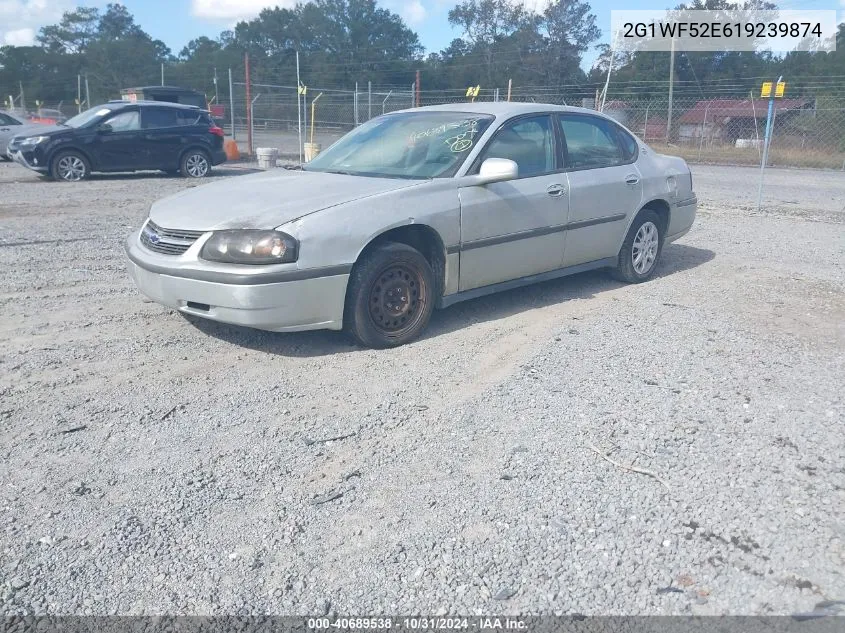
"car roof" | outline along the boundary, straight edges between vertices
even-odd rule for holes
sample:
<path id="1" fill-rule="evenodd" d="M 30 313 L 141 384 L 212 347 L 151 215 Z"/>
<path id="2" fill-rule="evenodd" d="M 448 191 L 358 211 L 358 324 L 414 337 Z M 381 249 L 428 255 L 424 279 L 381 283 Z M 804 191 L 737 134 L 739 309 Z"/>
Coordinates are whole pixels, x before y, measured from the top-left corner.
<path id="1" fill-rule="evenodd" d="M 195 105 L 177 103 L 164 101 L 146 100 L 128 101 L 130 100 L 111 100 L 106 106 L 118 107 L 123 106 L 141 106 L 146 107 L 150 106 L 163 107 L 171 107 L 176 109 L 206 111 Z"/>
<path id="2" fill-rule="evenodd" d="M 586 108 L 543 103 L 527 102 L 514 102 L 501 101 L 497 102 L 466 102 L 429 106 L 402 110 L 397 112 L 432 111 L 461 112 L 493 115 L 499 118 L 506 118 L 517 115 L 548 112 L 562 112 L 583 113 L 604 116 L 598 111 Z"/>

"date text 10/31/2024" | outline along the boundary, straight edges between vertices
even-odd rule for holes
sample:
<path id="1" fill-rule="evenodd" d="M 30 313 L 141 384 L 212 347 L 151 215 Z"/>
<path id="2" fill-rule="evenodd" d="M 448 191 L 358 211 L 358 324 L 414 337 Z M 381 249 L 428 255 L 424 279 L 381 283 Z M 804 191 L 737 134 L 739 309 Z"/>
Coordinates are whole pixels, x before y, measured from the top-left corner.
<path id="1" fill-rule="evenodd" d="M 366 617 L 311 618 L 307 619 L 307 628 L 311 630 L 330 630 L 334 629 L 374 631 L 407 630 L 503 630 L 523 631 L 528 629 L 528 624 L 524 621 L 517 618 L 507 617 L 479 617 L 474 618 L 458 617 L 452 618 L 442 617 L 414 617 L 392 618 Z"/>

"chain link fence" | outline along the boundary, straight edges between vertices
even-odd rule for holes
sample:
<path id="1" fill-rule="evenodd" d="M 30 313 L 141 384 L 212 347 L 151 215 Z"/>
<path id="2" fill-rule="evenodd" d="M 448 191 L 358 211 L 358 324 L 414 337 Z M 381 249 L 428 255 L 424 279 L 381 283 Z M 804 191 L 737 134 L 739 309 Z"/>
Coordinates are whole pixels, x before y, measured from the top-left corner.
<path id="1" fill-rule="evenodd" d="M 596 108 L 595 96 L 587 97 L 588 92 L 561 92 L 546 88 L 513 87 L 510 96 L 506 88 L 481 88 L 476 97 L 468 97 L 466 89 L 416 91 L 414 83 L 401 86 L 378 86 L 364 83 L 343 89 L 308 86 L 307 95 L 298 95 L 297 86 L 260 83 L 229 82 L 229 70 L 209 68 L 188 77 L 179 65 L 164 67 L 164 83 L 203 91 L 218 123 L 234 136 L 242 151 L 249 152 L 249 121 L 252 128 L 252 147 L 276 147 L 285 158 L 300 157 L 301 143 L 314 142 L 324 149 L 354 127 L 380 114 L 417 106 L 508 100 Z M 768 103 L 751 92 L 729 98 L 685 95 L 645 99 L 631 95 L 608 96 L 602 110 L 637 134 L 657 151 L 683 156 L 687 161 L 742 165 L 759 165 L 762 159 Z M 768 166 L 845 169 L 845 97 L 811 94 L 777 99 L 775 103 Z M 39 100 L 38 90 L 28 89 L 26 95 L 8 88 L 3 107 L 48 123 L 69 118 L 88 106 L 86 95 L 90 95 L 91 106 L 121 96 L 108 93 L 94 77 L 75 76 L 66 79 L 68 99 L 48 102 Z"/>

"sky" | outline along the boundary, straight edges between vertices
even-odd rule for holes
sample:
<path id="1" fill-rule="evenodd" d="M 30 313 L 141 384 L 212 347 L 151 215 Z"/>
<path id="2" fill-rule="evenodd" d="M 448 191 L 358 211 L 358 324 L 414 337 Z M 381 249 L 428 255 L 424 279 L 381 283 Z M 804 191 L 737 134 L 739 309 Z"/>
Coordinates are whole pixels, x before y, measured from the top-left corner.
<path id="1" fill-rule="evenodd" d="M 254 17 L 265 7 L 294 5 L 297 0 L 123 0 L 122 2 L 135 17 L 138 24 L 153 37 L 161 40 L 170 47 L 174 54 L 178 54 L 187 42 L 202 35 L 216 37 L 220 31 L 233 27 L 237 21 Z M 79 6 L 105 6 L 106 0 L 0 0 L 0 45 L 30 45 L 41 26 L 58 23 L 63 12 Z M 461 34 L 449 26 L 447 13 L 459 0 L 379 0 L 379 4 L 402 16 L 408 25 L 417 32 L 427 53 L 440 51 Z M 676 5 L 679 0 L 591 0 L 591 5 L 603 34 L 602 40 L 606 43 L 610 24 L 610 10 L 615 9 L 660 9 Z M 839 20 L 845 19 L 845 0 L 782 0 L 776 3 L 783 9 L 839 9 Z M 510 0 L 534 10 L 542 9 L 549 0 Z M 598 53 L 592 52 L 585 56 L 584 65 L 588 69 Z"/>

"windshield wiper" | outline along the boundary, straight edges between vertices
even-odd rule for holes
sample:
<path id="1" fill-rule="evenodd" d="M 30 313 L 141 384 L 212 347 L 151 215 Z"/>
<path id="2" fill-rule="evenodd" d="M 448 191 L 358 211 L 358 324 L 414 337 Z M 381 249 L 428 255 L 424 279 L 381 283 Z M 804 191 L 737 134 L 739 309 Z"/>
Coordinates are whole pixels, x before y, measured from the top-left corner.
<path id="1" fill-rule="evenodd" d="M 284 169 L 291 170 L 303 170 L 303 166 L 301 165 L 283 165 Z"/>

